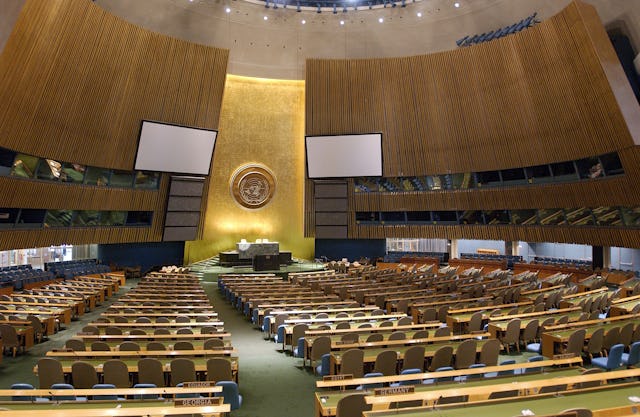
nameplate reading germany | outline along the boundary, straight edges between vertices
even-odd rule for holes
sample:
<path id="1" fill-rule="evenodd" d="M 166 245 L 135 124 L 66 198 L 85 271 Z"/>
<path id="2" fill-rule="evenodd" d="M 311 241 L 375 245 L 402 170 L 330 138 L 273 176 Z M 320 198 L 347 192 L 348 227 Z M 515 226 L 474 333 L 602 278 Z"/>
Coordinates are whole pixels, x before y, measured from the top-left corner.
<path id="1" fill-rule="evenodd" d="M 415 386 L 400 386 L 398 387 L 376 388 L 374 391 L 374 396 L 385 396 L 390 395 L 407 394 L 415 392 Z"/>
<path id="2" fill-rule="evenodd" d="M 176 399 L 174 402 L 176 407 L 190 407 L 213 406 L 217 406 L 222 404 L 223 397 L 207 397 L 203 398 L 198 398 Z"/>
<path id="3" fill-rule="evenodd" d="M 195 381 L 191 382 L 185 382 L 183 385 L 184 388 L 202 388 L 211 387 L 215 386 L 215 381 Z"/>

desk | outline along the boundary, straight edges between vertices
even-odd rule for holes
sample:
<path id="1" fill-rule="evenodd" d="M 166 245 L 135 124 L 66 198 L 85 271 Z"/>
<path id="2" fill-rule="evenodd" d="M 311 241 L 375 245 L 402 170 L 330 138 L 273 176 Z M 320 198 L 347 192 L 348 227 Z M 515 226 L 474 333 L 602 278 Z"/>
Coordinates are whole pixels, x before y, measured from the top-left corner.
<path id="1" fill-rule="evenodd" d="M 166 328 L 178 328 L 187 327 L 191 328 L 196 327 L 216 327 L 220 328 L 224 326 L 224 322 L 218 321 L 196 322 L 194 319 L 186 323 L 178 323 L 174 322 L 168 323 L 135 323 L 131 322 L 125 323 L 106 323 L 94 322 L 87 324 L 93 326 L 98 327 L 98 329 L 109 327 L 117 327 L 122 328 L 122 331 L 133 328 L 145 329 Z"/>

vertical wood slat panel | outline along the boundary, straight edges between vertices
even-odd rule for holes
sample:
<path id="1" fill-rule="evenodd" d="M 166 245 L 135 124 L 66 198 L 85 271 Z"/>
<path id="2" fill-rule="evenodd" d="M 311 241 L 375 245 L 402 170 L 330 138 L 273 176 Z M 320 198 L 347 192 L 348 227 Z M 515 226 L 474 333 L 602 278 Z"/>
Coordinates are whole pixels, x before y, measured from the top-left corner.
<path id="1" fill-rule="evenodd" d="M 575 3 L 571 3 L 564 11 L 547 21 L 514 35 L 466 48 L 416 57 L 357 60 L 307 60 L 307 120 L 306 133 L 310 135 L 355 133 L 371 130 L 371 117 L 381 122 L 384 136 L 385 176 L 420 175 L 500 169 L 576 159 L 632 146 L 633 142 L 593 46 L 592 35 L 577 14 Z M 380 108 L 375 106 L 368 112 L 348 110 L 363 108 L 380 100 Z M 363 82 L 359 76 L 364 73 L 374 74 L 379 70 L 377 77 Z M 384 95 L 376 96 L 380 88 Z"/>

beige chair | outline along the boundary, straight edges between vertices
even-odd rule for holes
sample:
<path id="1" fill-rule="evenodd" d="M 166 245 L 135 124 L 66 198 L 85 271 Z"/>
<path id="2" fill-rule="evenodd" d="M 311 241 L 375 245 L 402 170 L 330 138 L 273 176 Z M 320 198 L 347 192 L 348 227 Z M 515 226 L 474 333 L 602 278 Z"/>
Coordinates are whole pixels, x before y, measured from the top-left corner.
<path id="1" fill-rule="evenodd" d="M 576 417 L 591 417 L 593 416 L 593 412 L 589 409 L 583 408 L 569 408 L 571 409 L 566 409 L 560 412 L 560 416 L 565 414 L 569 416 L 571 416 L 575 414 Z"/>
<path id="2" fill-rule="evenodd" d="M 176 332 L 176 334 L 193 334 L 193 333 L 192 329 L 185 327 L 181 328 L 179 328 Z"/>
<path id="3" fill-rule="evenodd" d="M 91 343 L 91 351 L 110 351 L 111 349 L 109 345 L 105 342 L 101 341 L 96 341 Z"/>
<path id="4" fill-rule="evenodd" d="M 521 344 L 526 347 L 527 344 L 532 342 L 537 339 L 539 323 L 538 320 L 534 319 L 529 321 L 522 332 L 521 339 Z"/>
<path id="5" fill-rule="evenodd" d="M 633 340 L 632 340 L 634 329 L 634 324 L 636 323 L 630 322 L 622 326 L 620 330 L 619 338 L 618 343 L 623 344 L 627 350 L 629 346 L 630 346 Z"/>
<path id="6" fill-rule="evenodd" d="M 589 357 L 589 359 L 593 359 L 594 355 L 601 355 L 602 351 L 603 344 L 604 338 L 604 328 L 600 327 L 593 331 L 589 340 L 583 350 Z M 598 367 L 593 369 L 599 369 Z"/>
<path id="7" fill-rule="evenodd" d="M 90 334 L 95 335 L 99 335 L 100 333 L 99 329 L 95 326 L 87 325 L 82 328 L 82 333 Z"/>
<path id="8" fill-rule="evenodd" d="M 31 326 L 33 327 L 34 331 L 34 335 L 39 344 L 42 340 L 46 338 L 47 329 L 41 320 L 37 317 L 32 314 L 27 315 L 27 320 L 31 322 Z"/>
<path id="9" fill-rule="evenodd" d="M 345 352 L 342 355 L 340 374 L 351 374 L 355 378 L 360 378 L 364 376 L 364 350 L 358 349 L 350 349 Z"/>
<path id="10" fill-rule="evenodd" d="M 79 339 L 71 338 L 73 339 L 68 339 L 65 343 L 65 348 L 70 349 L 74 351 L 86 351 L 86 346 L 83 340 Z"/>
<path id="11" fill-rule="evenodd" d="M 457 347 L 455 355 L 454 368 L 457 369 L 465 369 L 475 363 L 477 343 L 476 339 L 468 339 L 464 341 Z"/>
<path id="12" fill-rule="evenodd" d="M 157 341 L 147 342 L 146 349 L 148 351 L 162 351 L 166 350 L 166 346 L 162 343 Z"/>
<path id="13" fill-rule="evenodd" d="M 122 335 L 123 333 L 121 328 L 112 326 L 110 326 L 105 328 L 105 334 L 108 335 Z"/>
<path id="14" fill-rule="evenodd" d="M 436 350 L 428 368 L 429 372 L 433 372 L 437 369 L 443 367 L 451 365 L 453 354 L 453 347 L 449 345 L 440 347 Z"/>
<path id="15" fill-rule="evenodd" d="M 330 353 L 331 349 L 331 338 L 328 336 L 321 336 L 314 339 L 311 347 L 310 354 L 310 359 L 312 367 L 316 361 L 320 361 L 322 356 L 327 353 Z"/>
<path id="16" fill-rule="evenodd" d="M 146 335 L 147 333 L 145 330 L 137 328 L 133 328 L 135 329 L 131 329 L 129 332 L 130 335 Z"/>
<path id="17" fill-rule="evenodd" d="M 120 342 L 119 349 L 121 351 L 139 351 L 141 350 L 139 344 L 135 342 L 129 341 L 125 341 L 121 343 Z"/>
<path id="18" fill-rule="evenodd" d="M 95 321 L 95 322 L 100 323 L 111 323 L 111 320 L 109 318 L 103 317 L 98 317 Z"/>
<path id="19" fill-rule="evenodd" d="M 490 339 L 485 342 L 482 346 L 480 354 L 479 363 L 483 364 L 487 366 L 496 366 L 498 363 L 499 354 L 501 349 L 501 344 L 499 340 L 495 339 Z"/>
<path id="20" fill-rule="evenodd" d="M 138 361 L 138 383 L 149 383 L 154 384 L 158 387 L 164 387 L 165 385 L 164 372 L 162 363 L 158 360 L 154 358 L 143 358 Z"/>
<path id="21" fill-rule="evenodd" d="M 218 332 L 218 329 L 214 326 L 204 326 L 200 327 L 200 333 L 203 334 L 213 334 Z"/>
<path id="22" fill-rule="evenodd" d="M 345 318 L 349 317 L 349 314 L 346 312 L 339 312 L 334 316 L 337 318 Z"/>
<path id="23" fill-rule="evenodd" d="M 427 330 L 419 330 L 414 333 L 412 339 L 425 339 L 429 337 L 429 331 Z"/>
<path id="24" fill-rule="evenodd" d="M 169 323 L 171 322 L 169 318 L 167 317 L 157 317 L 156 319 L 156 323 Z"/>
<path id="25" fill-rule="evenodd" d="M 374 372 L 381 372 L 384 376 L 395 375 L 397 372 L 397 366 L 398 356 L 396 350 L 384 350 L 377 355 L 374 367 Z"/>
<path id="26" fill-rule="evenodd" d="M 359 334 L 357 333 L 347 333 L 341 336 L 341 342 L 346 343 L 358 343 L 359 339 Z"/>
<path id="27" fill-rule="evenodd" d="M 116 316 L 115 318 L 114 316 L 114 322 L 117 323 L 128 323 L 128 319 L 125 317 L 120 316 Z"/>
<path id="28" fill-rule="evenodd" d="M 346 322 L 340 322 L 336 325 L 336 329 L 350 329 L 351 327 L 350 323 Z"/>
<path id="29" fill-rule="evenodd" d="M 586 329 L 578 329 L 571 333 L 568 339 L 567 345 L 564 353 L 572 353 L 577 356 L 581 356 L 584 348 L 584 342 L 586 333 Z"/>
<path id="30" fill-rule="evenodd" d="M 0 336 L 2 340 L 2 347 L 5 352 L 7 349 L 11 349 L 13 357 L 15 357 L 18 350 L 24 350 L 24 345 L 20 339 L 14 327 L 8 324 L 0 324 Z"/>
<path id="31" fill-rule="evenodd" d="M 61 363 L 55 359 L 45 357 L 38 360 L 37 368 L 38 372 L 39 384 L 39 389 L 49 389 L 54 384 L 61 383 L 65 383 L 64 372 Z"/>
<path id="32" fill-rule="evenodd" d="M 402 366 L 402 370 L 409 369 L 420 369 L 421 372 L 424 371 L 425 355 L 425 347 L 421 345 L 415 345 L 417 346 L 412 346 L 407 349 L 404 354 L 403 362 Z"/>
<path id="33" fill-rule="evenodd" d="M 373 328 L 373 324 L 369 323 L 362 323 L 357 326 L 357 328 Z"/>
<path id="34" fill-rule="evenodd" d="M 185 316 L 177 316 L 175 320 L 176 323 L 190 323 L 191 321 L 191 319 L 189 317 Z"/>
<path id="35" fill-rule="evenodd" d="M 170 365 L 171 373 L 171 385 L 175 386 L 180 383 L 196 381 L 196 376 L 195 365 L 193 360 L 184 358 L 179 358 L 171 361 Z"/>
<path id="36" fill-rule="evenodd" d="M 620 328 L 618 327 L 611 328 L 605 333 L 603 341 L 603 352 L 607 355 L 612 346 L 618 343 L 620 336 Z"/>
<path id="37" fill-rule="evenodd" d="M 178 341 L 174 343 L 173 350 L 179 351 L 180 350 L 194 350 L 194 346 L 192 342 L 188 341 Z"/>
<path id="38" fill-rule="evenodd" d="M 380 342 L 384 340 L 384 336 L 380 333 L 373 333 L 369 335 L 365 341 L 366 342 L 368 343 L 373 342 Z"/>
<path id="39" fill-rule="evenodd" d="M 77 361 L 72 364 L 72 385 L 77 389 L 89 389 L 99 382 L 96 371 L 93 365 L 87 362 L 81 361 Z"/>
<path id="40" fill-rule="evenodd" d="M 213 338 L 209 339 L 206 339 L 204 343 L 204 349 L 207 350 L 221 349 L 225 347 L 225 344 L 223 340 L 218 338 Z"/>
<path id="41" fill-rule="evenodd" d="M 116 359 L 110 359 L 105 361 L 103 365 L 103 379 L 105 384 L 112 384 L 119 388 L 127 388 L 131 387 L 131 383 L 127 365 L 121 360 Z"/>
<path id="42" fill-rule="evenodd" d="M 436 321 L 437 319 L 437 310 L 434 308 L 427 308 L 422 311 L 421 317 L 422 315 L 422 321 L 425 322 Z"/>
<path id="43" fill-rule="evenodd" d="M 406 334 L 403 332 L 397 331 L 392 333 L 391 333 L 388 339 L 389 341 L 398 340 L 405 340 L 406 338 Z"/>
<path id="44" fill-rule="evenodd" d="M 231 363 L 228 359 L 222 358 L 212 358 L 207 361 L 207 377 L 206 377 L 208 381 L 233 381 Z"/>
<path id="45" fill-rule="evenodd" d="M 295 324 L 292 329 L 292 334 L 291 341 L 293 347 L 297 346 L 297 345 L 299 338 L 304 337 L 305 335 L 306 330 L 308 330 L 308 325 L 303 323 L 298 323 L 300 324 Z"/>
<path id="46" fill-rule="evenodd" d="M 394 327 L 394 322 L 390 320 L 386 320 L 379 323 L 378 327 L 382 328 L 387 327 Z"/>
<path id="47" fill-rule="evenodd" d="M 483 314 L 482 310 L 477 312 L 473 313 L 470 318 L 468 325 L 468 331 L 469 333 L 473 332 L 477 332 L 482 330 L 482 324 Z"/>
<path id="48" fill-rule="evenodd" d="M 153 335 L 164 335 L 171 334 L 171 331 L 167 328 L 156 328 L 153 333 L 155 334 Z"/>
<path id="49" fill-rule="evenodd" d="M 501 341 L 505 347 L 508 354 L 510 351 L 510 345 L 515 345 L 519 353 L 520 351 L 519 343 L 520 341 L 520 331 L 521 319 L 513 319 L 508 322 L 505 333 L 502 338 Z"/>
<path id="50" fill-rule="evenodd" d="M 451 336 L 451 328 L 448 327 L 448 326 L 444 326 L 436 329 L 434 333 L 434 337 L 444 337 Z"/>
<path id="51" fill-rule="evenodd" d="M 150 323 L 152 322 L 151 319 L 145 316 L 142 316 L 135 319 L 135 323 Z"/>
<path id="52" fill-rule="evenodd" d="M 413 324 L 413 321 L 411 317 L 407 316 L 399 319 L 397 323 L 398 326 L 410 325 Z"/>
<path id="53" fill-rule="evenodd" d="M 367 411 L 371 410 L 371 405 L 367 405 L 365 399 L 365 394 L 349 394 L 338 401 L 336 409 L 336 417 L 362 417 L 364 411 Z"/>

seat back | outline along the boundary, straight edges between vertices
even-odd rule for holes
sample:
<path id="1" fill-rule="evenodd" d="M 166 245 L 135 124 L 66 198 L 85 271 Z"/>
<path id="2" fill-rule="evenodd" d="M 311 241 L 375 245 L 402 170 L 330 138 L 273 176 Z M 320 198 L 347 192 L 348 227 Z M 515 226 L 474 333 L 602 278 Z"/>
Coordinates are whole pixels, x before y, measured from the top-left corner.
<path id="1" fill-rule="evenodd" d="M 581 356 L 584 346 L 584 342 L 586 334 L 586 329 L 578 329 L 572 333 L 569 337 L 567 346 L 566 353 L 572 353 L 577 356 Z"/>
<path id="2" fill-rule="evenodd" d="M 65 382 L 64 375 L 61 363 L 55 359 L 45 357 L 38 360 L 38 365 L 37 365 L 40 389 L 49 389 L 54 384 L 63 383 Z"/>
<path id="3" fill-rule="evenodd" d="M 64 383 L 56 383 L 52 385 L 51 385 L 50 389 L 53 390 L 73 390 L 74 386 L 70 384 Z M 52 396 L 52 400 L 55 401 L 75 401 L 77 396 L 73 395 L 59 395 L 57 396 Z"/>
<path id="4" fill-rule="evenodd" d="M 90 398 L 93 400 L 102 400 L 117 401 L 119 397 L 115 394 L 108 394 L 106 395 L 94 395 Z M 113 389 L 117 388 L 115 385 L 106 383 L 101 384 L 99 383 L 100 384 L 96 384 L 91 388 L 94 389 Z"/>
<path id="5" fill-rule="evenodd" d="M 460 344 L 456 350 L 455 359 L 455 369 L 465 369 L 470 367 L 475 362 L 477 343 L 476 339 L 467 339 Z"/>
<path id="6" fill-rule="evenodd" d="M 125 341 L 121 343 L 120 342 L 119 349 L 121 351 L 140 351 L 140 347 L 138 343 L 130 341 Z"/>
<path id="7" fill-rule="evenodd" d="M 340 371 L 341 374 L 351 374 L 355 378 L 359 378 L 363 377 L 364 373 L 364 350 L 358 349 L 348 349 L 342 356 L 341 366 Z"/>
<path id="8" fill-rule="evenodd" d="M 479 363 L 485 364 L 487 366 L 496 366 L 498 362 L 499 354 L 501 349 L 501 345 L 499 340 L 495 339 L 490 339 L 483 344 L 481 350 L 479 361 Z"/>
<path id="9" fill-rule="evenodd" d="M 207 375 L 206 377 L 208 381 L 232 381 L 232 371 L 231 362 L 227 359 L 218 357 L 208 359 L 207 364 Z"/>
<path id="10" fill-rule="evenodd" d="M 65 348 L 70 349 L 74 351 L 86 351 L 86 346 L 83 340 L 79 339 L 71 338 L 73 339 L 68 339 L 65 343 Z"/>
<path id="11" fill-rule="evenodd" d="M 242 398 L 239 393 L 238 385 L 232 381 L 220 381 L 216 383 L 216 386 L 222 386 L 223 390 L 221 394 L 216 394 L 216 396 L 221 396 L 224 398 L 223 403 L 229 403 L 232 411 L 241 407 Z"/>
<path id="12" fill-rule="evenodd" d="M 33 390 L 34 388 L 31 384 L 25 383 L 15 383 L 11 385 L 10 389 L 15 390 Z M 35 401 L 35 397 L 31 396 L 12 396 L 11 399 L 13 401 L 31 401 L 29 402 Z"/>
<path id="13" fill-rule="evenodd" d="M 126 363 L 121 360 L 117 359 L 110 359 L 105 361 L 103 365 L 103 377 L 104 383 L 114 385 L 118 388 L 129 388 L 131 385 L 129 373 Z"/>
<path id="14" fill-rule="evenodd" d="M 453 354 L 453 346 L 447 345 L 439 348 L 435 352 L 428 369 L 431 373 L 442 367 L 450 366 Z"/>
<path id="15" fill-rule="evenodd" d="M 170 365 L 171 371 L 171 385 L 175 386 L 179 383 L 184 382 L 189 382 L 196 381 L 196 376 L 195 365 L 193 360 L 185 358 L 179 358 L 171 361 Z"/>
<path id="16" fill-rule="evenodd" d="M 371 406 L 366 404 L 365 398 L 365 394 L 349 394 L 338 401 L 336 409 L 336 417 L 361 417 L 363 412 L 371 410 Z"/>
<path id="17" fill-rule="evenodd" d="M 398 356 L 396 350 L 384 350 L 377 355 L 374 367 L 374 372 L 380 372 L 384 375 L 387 376 L 396 374 Z"/>
<path id="18" fill-rule="evenodd" d="M 161 362 L 154 358 L 143 358 L 138 361 L 138 383 L 153 384 L 157 387 L 165 387 L 164 372 L 163 367 Z"/>
<path id="19" fill-rule="evenodd" d="M 81 389 L 88 389 L 99 383 L 96 371 L 93 365 L 90 363 L 82 361 L 77 361 L 72 364 L 72 379 L 74 387 Z"/>
<path id="20" fill-rule="evenodd" d="M 422 372 L 424 370 L 425 354 L 425 347 L 420 345 L 415 345 L 417 346 L 412 346 L 406 350 L 404 355 L 403 362 L 403 370 L 410 369 L 418 369 Z"/>

